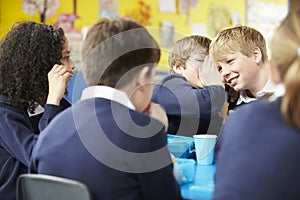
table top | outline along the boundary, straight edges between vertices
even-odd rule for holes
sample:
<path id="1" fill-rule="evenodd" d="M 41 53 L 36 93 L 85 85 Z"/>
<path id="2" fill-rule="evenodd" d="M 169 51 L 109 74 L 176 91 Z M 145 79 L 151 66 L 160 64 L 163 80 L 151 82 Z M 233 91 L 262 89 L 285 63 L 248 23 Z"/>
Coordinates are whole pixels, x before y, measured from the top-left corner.
<path id="1" fill-rule="evenodd" d="M 215 165 L 202 166 L 196 164 L 195 174 L 195 178 L 194 182 L 185 184 L 184 185 L 180 185 L 181 190 L 181 194 L 184 199 L 189 199 L 206 200 L 210 200 L 212 197 L 214 190 L 214 179 L 215 169 L 216 171 Z"/>
<path id="2" fill-rule="evenodd" d="M 181 162 L 177 162 L 178 166 L 174 166 L 175 174 L 179 174 L 176 170 L 185 168 L 186 177 L 193 177 L 195 181 L 188 183 L 182 183 L 181 179 L 176 178 L 180 185 L 182 197 L 185 199 L 198 200 L 211 200 L 214 190 L 214 176 L 216 169 L 215 165 L 198 165 L 194 163 L 192 161 L 192 166 L 195 164 L 195 169 L 193 175 L 193 170 L 191 166 L 186 167 L 187 164 L 190 163 L 191 159 L 196 159 L 194 150 L 193 152 L 194 146 L 194 139 L 191 137 L 180 136 L 174 135 L 168 135 L 168 146 L 170 151 L 177 159 L 181 159 Z"/>

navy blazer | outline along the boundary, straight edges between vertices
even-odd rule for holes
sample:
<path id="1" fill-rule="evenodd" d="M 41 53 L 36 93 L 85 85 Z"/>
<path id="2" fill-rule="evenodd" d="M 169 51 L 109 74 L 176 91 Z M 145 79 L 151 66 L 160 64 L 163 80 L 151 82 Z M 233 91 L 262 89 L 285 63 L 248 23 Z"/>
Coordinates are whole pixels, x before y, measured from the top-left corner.
<path id="1" fill-rule="evenodd" d="M 63 177 L 80 181 L 87 185 L 98 200 L 135 200 L 147 199 L 164 200 L 168 199 L 173 200 L 180 199 L 180 191 L 177 183 L 173 175 L 172 165 L 169 152 L 167 148 L 167 140 L 163 125 L 156 120 L 149 117 L 149 116 L 130 109 L 118 103 L 102 98 L 94 98 L 83 100 L 78 102 L 55 118 L 44 130 L 40 135 L 37 143 L 34 149 L 32 158 L 32 169 L 35 172 Z"/>
<path id="2" fill-rule="evenodd" d="M 262 100 L 258 100 L 240 107 L 238 110 L 229 115 L 225 123 L 219 142 L 219 150 L 216 156 L 216 168 L 214 200 L 228 199 L 233 200 L 265 200 L 300 199 L 300 192 L 299 188 L 300 184 L 300 131 L 293 128 L 285 122 L 280 112 L 281 98 L 271 103 Z"/>
<path id="3" fill-rule="evenodd" d="M 56 114 L 63 110 L 63 106 L 45 105 L 44 113 L 34 120 L 31 120 L 28 115 L 27 111 L 18 108 L 8 103 L 6 96 L 0 96 L 0 166 L 0 200 L 16 200 L 16 181 L 18 176 L 23 173 L 27 173 L 30 162 L 30 158 L 32 150 L 37 138 L 37 129 L 38 125 L 42 129 L 53 119 Z"/>
<path id="4" fill-rule="evenodd" d="M 167 75 L 160 83 L 155 86 L 152 97 L 152 101 L 161 105 L 165 110 L 167 114 L 169 122 L 168 133 L 173 134 L 189 136 L 196 134 L 219 134 L 219 132 L 223 123 L 223 119 L 219 114 L 223 107 L 226 100 L 226 95 L 225 90 L 222 86 L 216 85 L 207 86 L 202 89 L 195 88 L 187 82 L 186 78 L 178 74 Z"/>

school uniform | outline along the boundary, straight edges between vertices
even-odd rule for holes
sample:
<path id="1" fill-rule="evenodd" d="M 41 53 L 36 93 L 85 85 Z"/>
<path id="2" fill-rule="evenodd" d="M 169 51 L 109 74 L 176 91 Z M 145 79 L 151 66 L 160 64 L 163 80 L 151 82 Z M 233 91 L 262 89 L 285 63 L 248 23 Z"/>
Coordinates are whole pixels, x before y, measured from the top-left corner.
<path id="1" fill-rule="evenodd" d="M 300 138 L 300 131 L 293 128 L 286 123 L 280 112 L 281 98 L 270 103 L 264 100 L 258 100 L 242 107 L 228 116 L 221 134 L 222 138 L 222 142 L 220 146 L 219 152 L 216 156 L 216 167 L 214 200 L 224 199 L 237 200 L 243 199 L 244 200 L 263 200 L 270 199 L 274 200 L 291 199 L 300 199 L 300 192 L 299 188 L 300 182 L 300 158 L 299 154 Z"/>
<path id="2" fill-rule="evenodd" d="M 45 117 L 42 118 L 42 117 L 44 113 L 44 109 L 43 107 L 39 105 L 35 110 L 34 113 L 31 113 L 28 111 L 29 118 L 33 127 L 35 133 L 37 134 L 47 126 L 50 120 Z M 71 104 L 64 98 L 63 97 L 60 103 L 60 106 L 62 106 L 63 110 L 71 106 Z M 55 115 L 58 113 L 54 112 L 53 115 Z M 52 118 L 55 116 L 49 116 Z M 61 109 L 62 108 L 58 109 L 61 110 Z"/>
<path id="3" fill-rule="evenodd" d="M 284 95 L 285 91 L 284 85 L 282 84 L 275 84 L 270 80 L 269 79 L 265 86 L 261 90 L 256 93 L 256 98 L 248 96 L 246 91 L 244 90 L 243 90 L 239 92 L 239 96 L 236 101 L 229 104 L 229 106 L 228 110 L 232 110 L 236 111 L 244 105 L 246 105 L 256 101 L 257 99 L 261 99 L 262 98 L 266 95 L 272 95 L 272 99 L 276 99 L 281 96 Z M 222 142 L 222 135 L 219 135 L 215 147 L 215 154 L 218 154 L 219 148 Z"/>
<path id="4" fill-rule="evenodd" d="M 223 122 L 223 118 L 218 114 L 221 110 L 225 102 L 225 91 L 222 86 L 216 85 L 207 86 L 202 89 L 195 88 L 187 82 L 186 78 L 178 74 L 172 74 L 164 78 L 160 83 L 155 86 L 152 97 L 152 101 L 161 105 L 165 110 L 167 114 L 169 122 L 168 133 L 173 134 L 189 136 L 196 134 L 218 134 Z"/>
<path id="5" fill-rule="evenodd" d="M 50 123 L 41 134 L 33 152 L 32 161 L 32 170 L 37 173 L 53 175 L 81 181 L 88 186 L 96 200 L 116 200 L 120 199 L 124 200 L 143 199 L 170 199 L 175 200 L 180 198 L 180 191 L 177 183 L 173 175 L 171 160 L 169 152 L 167 148 L 167 140 L 163 125 L 159 122 L 142 113 L 136 111 L 126 94 L 121 91 L 110 87 L 102 86 L 91 86 L 83 90 L 82 98 L 70 108 L 63 112 Z"/>
<path id="6" fill-rule="evenodd" d="M 0 195 L 0 199 L 7 200 L 16 200 L 16 182 L 17 178 L 20 174 L 28 172 L 28 167 L 30 162 L 30 158 L 33 147 L 37 139 L 37 135 L 34 127 L 39 125 L 33 123 L 33 121 L 31 121 L 27 111 L 17 108 L 8 103 L 7 97 L 3 96 L 0 96 L 0 112 L 1 116 L 0 125 Z M 41 128 L 45 126 L 49 123 L 56 114 L 60 112 L 64 108 L 61 106 L 57 106 L 45 104 L 44 114 L 41 117 L 41 121 L 43 121 L 43 124 L 41 124 Z"/>
<path id="7" fill-rule="evenodd" d="M 249 97 L 249 96 L 245 90 L 240 91 L 237 99 L 233 102 L 229 102 L 229 110 L 235 110 L 239 108 L 241 106 L 252 102 L 258 99 L 263 97 L 264 95 L 273 93 L 274 92 L 276 88 L 276 84 L 275 84 L 270 80 L 268 80 L 268 81 L 264 87 L 259 91 L 256 93 L 256 97 Z"/>

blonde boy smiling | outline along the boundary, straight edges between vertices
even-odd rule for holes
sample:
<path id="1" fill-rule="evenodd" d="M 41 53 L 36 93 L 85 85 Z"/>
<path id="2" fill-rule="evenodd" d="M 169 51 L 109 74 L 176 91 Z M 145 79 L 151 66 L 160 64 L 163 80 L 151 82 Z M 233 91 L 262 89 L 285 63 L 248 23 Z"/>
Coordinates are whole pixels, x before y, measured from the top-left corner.
<path id="1" fill-rule="evenodd" d="M 237 101 L 236 105 L 240 105 L 242 103 L 248 103 L 261 97 L 268 93 L 272 93 L 275 89 L 275 85 L 270 81 L 267 68 L 265 65 L 268 59 L 266 47 L 266 42 L 262 34 L 258 31 L 250 27 L 240 25 L 235 27 L 222 30 L 213 40 L 210 46 L 210 54 L 217 66 L 218 70 L 222 76 L 225 83 L 240 93 L 239 98 Z"/>

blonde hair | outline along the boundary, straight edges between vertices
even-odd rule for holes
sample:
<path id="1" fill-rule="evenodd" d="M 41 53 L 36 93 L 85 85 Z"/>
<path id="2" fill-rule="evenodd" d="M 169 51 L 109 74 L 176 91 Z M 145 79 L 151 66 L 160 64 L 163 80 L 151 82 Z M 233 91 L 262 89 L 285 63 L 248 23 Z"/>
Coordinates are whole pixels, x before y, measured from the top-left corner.
<path id="1" fill-rule="evenodd" d="M 260 32 L 253 28 L 247 26 L 237 25 L 237 26 L 230 28 L 225 29 L 219 32 L 215 38 L 212 41 L 210 45 L 210 54 L 214 62 L 219 62 L 226 59 L 227 55 L 235 53 L 240 52 L 244 55 L 248 56 L 248 57 L 252 55 L 254 48 L 259 48 L 262 54 L 262 61 L 263 63 L 268 60 L 266 42 L 263 36 Z"/>
<path id="2" fill-rule="evenodd" d="M 208 54 L 209 48 L 211 41 L 210 39 L 204 36 L 196 35 L 192 35 L 192 36 L 181 38 L 183 39 L 178 40 L 175 44 L 171 49 L 169 54 L 168 61 L 170 69 L 170 73 L 173 74 L 175 73 L 172 67 L 175 66 L 184 66 L 186 62 L 191 55 L 193 53 L 197 51 L 202 50 L 203 52 Z"/>
<path id="3" fill-rule="evenodd" d="M 280 77 L 286 88 L 286 92 L 282 100 L 281 111 L 284 118 L 289 124 L 296 128 L 300 130 L 300 10 L 296 13 L 292 13 L 288 15 L 278 28 L 275 33 L 272 40 L 271 45 L 271 49 L 272 55 L 271 60 L 272 66 L 275 66 L 278 70 Z"/>

